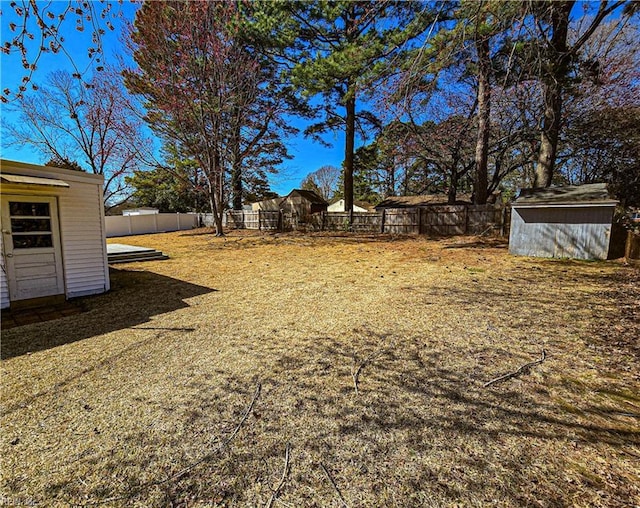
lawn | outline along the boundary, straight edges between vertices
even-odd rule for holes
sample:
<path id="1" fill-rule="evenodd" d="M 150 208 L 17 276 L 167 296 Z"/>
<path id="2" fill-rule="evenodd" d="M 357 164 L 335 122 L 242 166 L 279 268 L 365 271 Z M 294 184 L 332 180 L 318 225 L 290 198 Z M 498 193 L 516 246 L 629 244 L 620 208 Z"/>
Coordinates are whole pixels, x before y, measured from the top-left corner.
<path id="1" fill-rule="evenodd" d="M 42 506 L 278 506 L 285 507 L 364 506 L 632 506 L 640 504 L 640 272 L 617 262 L 583 262 L 510 257 L 503 241 L 465 237 L 435 240 L 407 237 L 232 233 L 224 240 L 199 231 L 113 239 L 117 242 L 158 248 L 172 257 L 166 261 L 119 265 L 111 271 L 112 292 L 79 301 L 85 312 L 54 321 L 10 329 L 2 334 L 2 503 L 37 503 Z M 545 359 L 513 377 L 485 386 L 487 382 L 541 358 Z"/>

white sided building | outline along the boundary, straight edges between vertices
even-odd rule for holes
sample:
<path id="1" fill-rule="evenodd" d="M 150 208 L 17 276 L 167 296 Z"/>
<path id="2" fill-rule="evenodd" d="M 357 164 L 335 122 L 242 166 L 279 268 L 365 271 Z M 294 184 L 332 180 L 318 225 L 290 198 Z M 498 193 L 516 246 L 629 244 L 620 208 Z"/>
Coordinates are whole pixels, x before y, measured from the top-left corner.
<path id="1" fill-rule="evenodd" d="M 73 170 L 0 160 L 1 232 L 2 270 L 0 270 L 0 286 L 1 308 L 6 308 L 13 304 L 36 302 L 40 299 L 70 298 L 102 293 L 110 289 L 105 233 L 102 185 L 104 177 Z"/>
<path id="2" fill-rule="evenodd" d="M 332 201 L 327 208 L 327 212 L 345 212 L 345 202 L 344 198 L 340 198 Z M 364 202 L 358 201 L 354 201 L 353 206 L 353 211 L 361 213 L 375 211 L 373 205 Z"/>

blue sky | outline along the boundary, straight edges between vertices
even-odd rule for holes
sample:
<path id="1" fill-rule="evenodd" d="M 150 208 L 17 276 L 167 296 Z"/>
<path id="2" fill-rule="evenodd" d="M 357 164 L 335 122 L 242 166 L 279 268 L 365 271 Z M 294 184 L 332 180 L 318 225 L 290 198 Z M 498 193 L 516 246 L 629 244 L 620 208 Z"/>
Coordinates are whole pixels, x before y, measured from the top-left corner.
<path id="1" fill-rule="evenodd" d="M 272 190 L 282 195 L 287 194 L 292 188 L 299 187 L 300 183 L 307 174 L 325 165 L 341 166 L 344 156 L 344 134 L 339 133 L 325 135 L 325 140 L 332 145 L 329 149 L 300 135 L 285 141 L 293 158 L 283 163 L 278 174 L 269 176 Z M 88 64 L 87 49 L 91 43 L 91 30 L 77 31 L 75 27 L 77 16 L 69 16 L 62 24 L 60 33 L 65 37 L 64 46 L 73 59 L 63 54 L 43 53 L 32 79 L 32 83 L 41 84 L 50 72 L 61 69 L 74 73 L 74 64 L 79 69 L 84 71 Z M 118 4 L 113 1 L 114 9 L 108 17 L 115 27 L 115 31 L 108 31 L 102 40 L 104 47 L 104 63 L 115 62 L 116 55 L 122 54 L 122 44 L 119 39 L 124 19 L 133 20 L 135 14 L 136 6 L 129 3 Z M 6 105 L 0 104 L 2 145 L 1 150 L 2 158 L 33 163 L 43 163 L 48 159 L 31 146 L 5 146 L 5 126 L 19 121 L 19 114 L 11 110 Z M 18 52 L 10 55 L 0 54 L 0 82 L 1 90 L 7 88 L 16 91 L 25 73 Z M 1 0 L 0 4 L 2 11 L 0 26 L 3 43 L 10 38 L 9 24 L 18 20 L 8 0 Z M 293 124 L 302 131 L 307 126 L 303 120 L 295 120 Z M 50 2 L 38 2 L 38 5 L 45 6 Z M 57 6 L 65 6 L 68 2 L 59 2 Z"/>

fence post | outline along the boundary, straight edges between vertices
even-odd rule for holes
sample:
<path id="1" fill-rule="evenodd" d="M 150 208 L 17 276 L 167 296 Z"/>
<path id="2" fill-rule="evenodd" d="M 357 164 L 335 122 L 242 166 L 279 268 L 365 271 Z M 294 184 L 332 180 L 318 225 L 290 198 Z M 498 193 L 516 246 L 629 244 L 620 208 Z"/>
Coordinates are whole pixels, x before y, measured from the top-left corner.
<path id="1" fill-rule="evenodd" d="M 349 211 L 349 230 L 352 231 L 353 231 L 353 206 Z"/>
<path id="2" fill-rule="evenodd" d="M 418 216 L 418 235 L 422 234 L 422 226 L 423 222 L 422 218 L 423 214 L 423 209 L 419 207 L 417 208 Z"/>
<path id="3" fill-rule="evenodd" d="M 262 231 L 262 211 L 260 210 L 258 210 L 258 230 L 261 231 Z"/>
<path id="4" fill-rule="evenodd" d="M 506 206 L 503 206 L 501 212 L 501 223 L 500 236 L 503 237 L 505 236 L 506 222 Z"/>
<path id="5" fill-rule="evenodd" d="M 384 208 L 383 207 L 382 212 L 381 221 L 380 232 L 383 233 L 385 232 L 385 219 L 386 209 Z"/>

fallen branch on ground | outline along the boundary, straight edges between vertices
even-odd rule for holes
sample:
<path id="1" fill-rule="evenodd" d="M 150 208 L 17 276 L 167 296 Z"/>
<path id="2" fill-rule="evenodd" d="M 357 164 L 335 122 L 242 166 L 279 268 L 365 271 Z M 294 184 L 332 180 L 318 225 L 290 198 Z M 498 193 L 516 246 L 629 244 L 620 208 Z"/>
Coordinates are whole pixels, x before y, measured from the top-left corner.
<path id="1" fill-rule="evenodd" d="M 368 365 L 385 354 L 392 346 L 391 344 L 390 346 L 379 351 L 373 352 L 367 357 L 356 367 L 356 359 L 354 355 L 354 364 L 351 369 L 354 386 L 356 396 L 359 394 L 359 377 L 363 369 Z"/>
<path id="2" fill-rule="evenodd" d="M 482 386 L 485 388 L 491 385 L 505 380 L 510 379 L 519 375 L 526 371 L 534 365 L 542 363 L 546 358 L 546 352 L 543 348 L 541 358 L 523 365 L 515 371 L 504 375 L 487 382 Z"/>
<path id="3" fill-rule="evenodd" d="M 339 498 L 343 504 L 344 508 L 348 508 L 348 505 L 345 500 L 336 483 L 331 476 L 329 472 L 322 462 L 320 465 L 324 472 L 326 476 L 332 485 Z"/>
<path id="4" fill-rule="evenodd" d="M 151 487 L 159 486 L 180 478 L 197 466 L 211 459 L 223 451 L 234 439 L 247 419 L 253 408 L 261 392 L 261 384 L 258 383 L 253 397 L 249 405 L 245 411 L 241 419 L 232 432 L 217 448 L 181 470 L 170 476 L 162 480 L 158 480 L 146 483 L 131 491 L 125 495 L 110 498 L 98 501 L 85 503 L 83 506 L 87 506 L 98 505 L 128 499 L 138 494 Z"/>
<path id="5" fill-rule="evenodd" d="M 284 485 L 289 472 L 290 448 L 290 444 L 287 444 L 285 452 L 285 460 L 283 472 L 280 482 L 276 488 L 273 492 L 269 500 L 265 506 L 265 508 L 271 508 L 273 505 L 281 490 Z"/>

